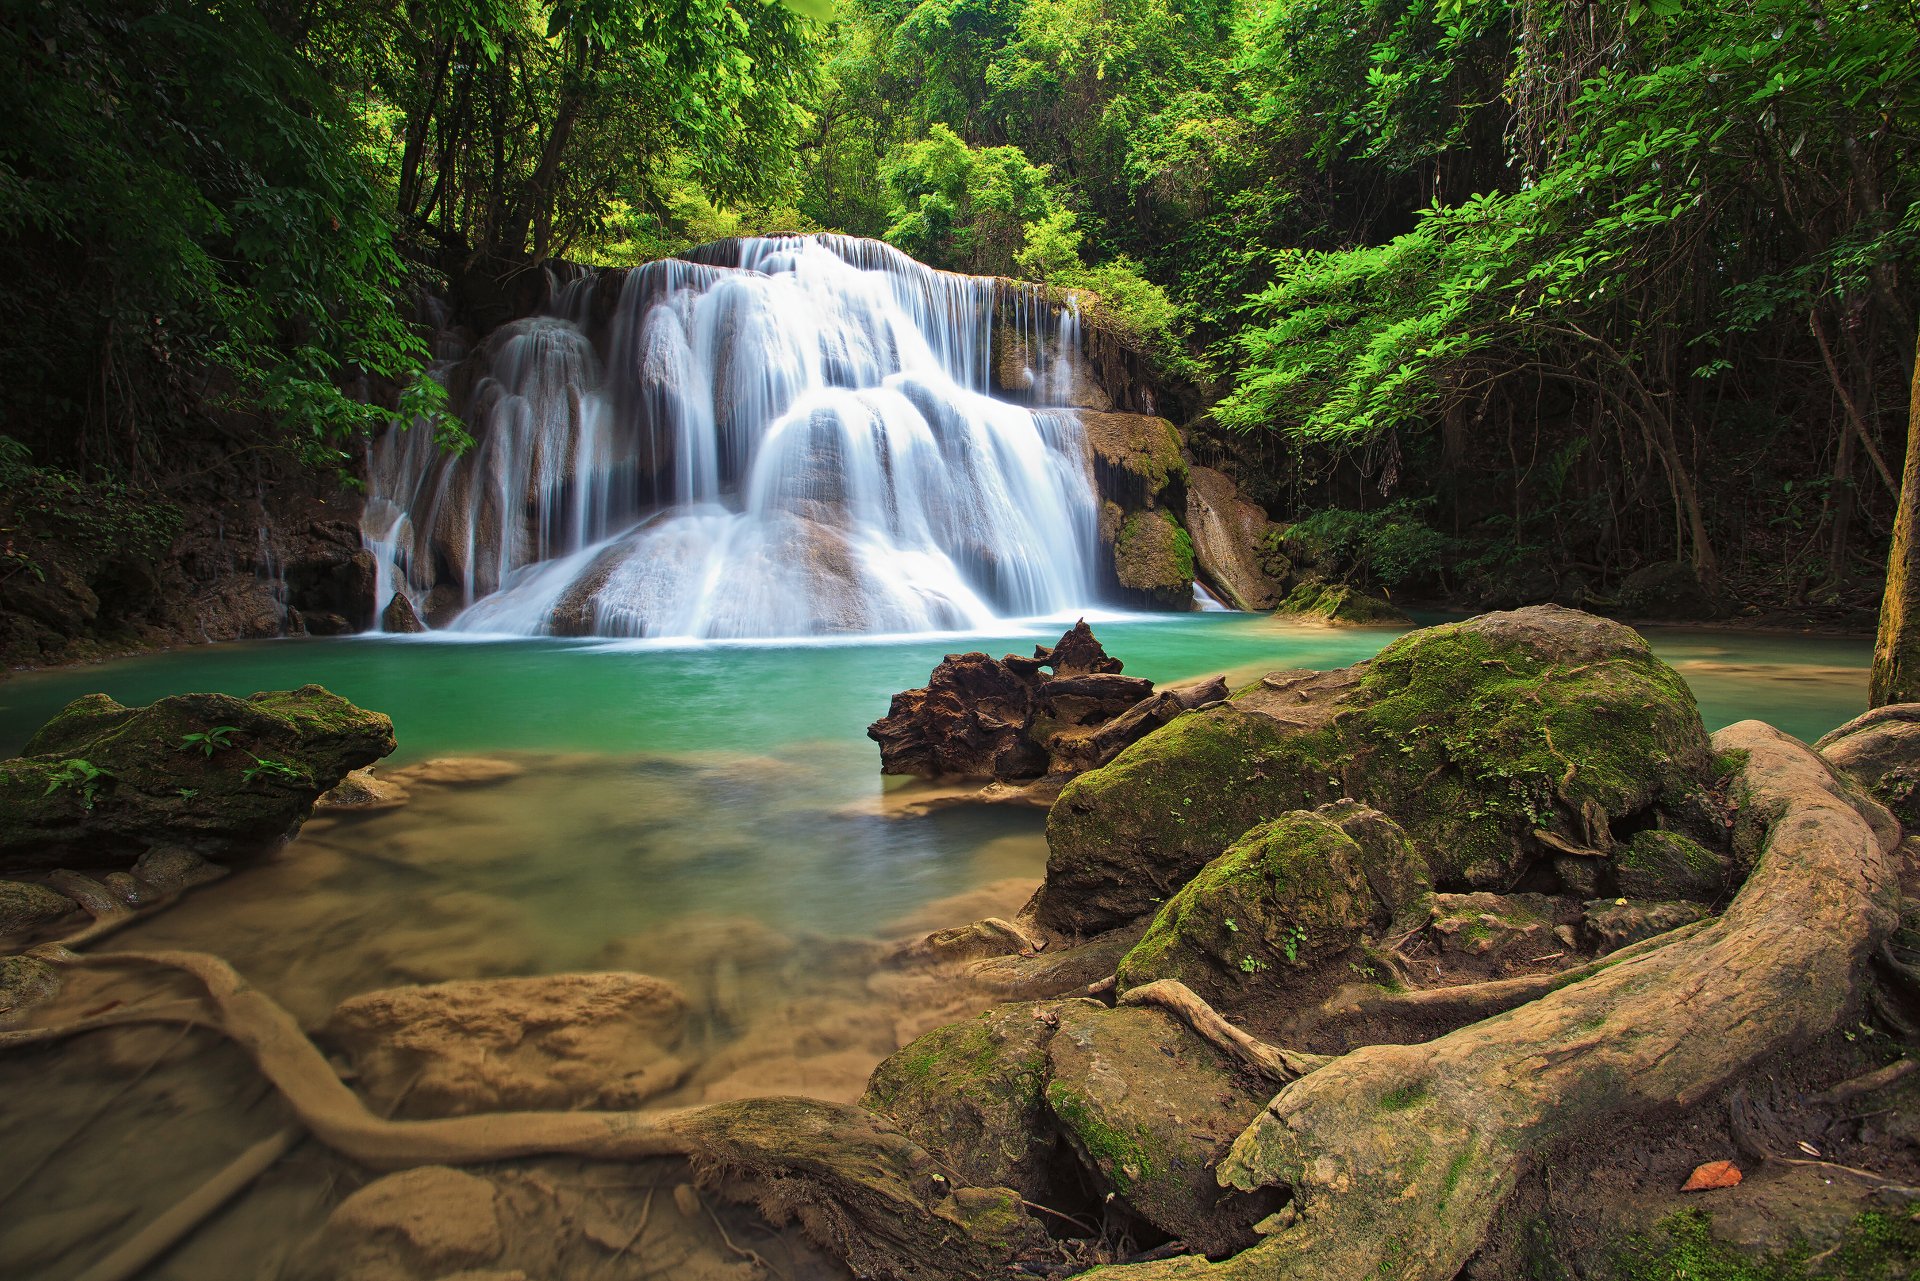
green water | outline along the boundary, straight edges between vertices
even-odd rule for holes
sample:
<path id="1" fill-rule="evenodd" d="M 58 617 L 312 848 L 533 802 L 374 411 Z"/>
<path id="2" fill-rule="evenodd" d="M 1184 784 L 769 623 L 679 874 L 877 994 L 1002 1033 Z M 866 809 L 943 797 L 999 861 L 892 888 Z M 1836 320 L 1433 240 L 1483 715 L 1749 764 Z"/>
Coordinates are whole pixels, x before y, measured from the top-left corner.
<path id="1" fill-rule="evenodd" d="M 866 643 L 711 646 L 679 649 L 549 640 L 467 642 L 390 638 L 291 640 L 194 648 L 85 668 L 21 675 L 0 683 L 0 743 L 14 751 L 40 722 L 75 695 L 102 690 L 131 705 L 191 689 L 242 693 L 314 682 L 394 718 L 401 761 L 435 755 L 511 750 L 615 752 L 766 751 L 808 741 L 865 758 L 867 783 L 875 777 L 863 726 L 884 713 L 891 693 L 921 684 L 940 655 L 958 650 L 1021 651 L 1057 638 L 1057 629 L 1037 629 L 1000 636 Z M 1870 645 L 1866 640 L 1675 629 L 1648 631 L 1654 648 L 1692 681 L 1710 729 L 1754 715 L 1810 739 L 1863 710 Z M 1099 623 L 1096 633 L 1131 673 L 1162 681 L 1215 672 L 1341 666 L 1369 656 L 1397 633 L 1282 624 L 1264 616 L 1199 614 Z"/>

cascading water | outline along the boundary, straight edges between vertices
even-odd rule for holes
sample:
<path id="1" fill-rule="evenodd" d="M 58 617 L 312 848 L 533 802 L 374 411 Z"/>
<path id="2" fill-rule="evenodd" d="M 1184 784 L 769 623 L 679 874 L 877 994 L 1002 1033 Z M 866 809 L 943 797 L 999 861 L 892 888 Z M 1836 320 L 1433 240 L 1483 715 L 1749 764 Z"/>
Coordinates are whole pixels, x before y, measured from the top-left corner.
<path id="1" fill-rule="evenodd" d="M 476 355 L 443 371 L 477 441 L 464 458 L 444 456 L 426 431 L 389 432 L 373 449 L 364 536 L 380 565 L 382 604 L 397 590 L 438 626 L 493 633 L 715 638 L 988 628 L 999 618 L 1053 615 L 1086 607 L 1095 598 L 1096 501 L 1080 425 L 1073 413 L 1032 406 L 1071 403 L 1079 344 L 1073 310 L 1003 282 L 933 271 L 876 242 L 820 235 L 734 241 L 608 279 L 575 280 L 557 293 L 553 313 L 499 329 Z M 1016 388 L 1028 405 L 988 395 L 998 361 L 999 386 Z M 620 289 L 612 308 L 598 291 Z"/>

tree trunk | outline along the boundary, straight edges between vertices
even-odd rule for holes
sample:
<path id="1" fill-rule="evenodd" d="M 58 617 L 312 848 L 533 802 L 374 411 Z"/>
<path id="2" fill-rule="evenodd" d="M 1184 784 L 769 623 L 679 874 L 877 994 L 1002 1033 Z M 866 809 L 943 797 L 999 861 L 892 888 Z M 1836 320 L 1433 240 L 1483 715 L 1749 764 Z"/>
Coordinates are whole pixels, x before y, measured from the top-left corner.
<path id="1" fill-rule="evenodd" d="M 1888 556 L 1887 579 L 1882 602 L 1869 691 L 1869 704 L 1872 708 L 1892 703 L 1920 701 L 1920 565 L 1915 564 L 1916 540 L 1920 538 L 1920 359 L 1912 380 L 1906 450 L 1894 528 Z"/>

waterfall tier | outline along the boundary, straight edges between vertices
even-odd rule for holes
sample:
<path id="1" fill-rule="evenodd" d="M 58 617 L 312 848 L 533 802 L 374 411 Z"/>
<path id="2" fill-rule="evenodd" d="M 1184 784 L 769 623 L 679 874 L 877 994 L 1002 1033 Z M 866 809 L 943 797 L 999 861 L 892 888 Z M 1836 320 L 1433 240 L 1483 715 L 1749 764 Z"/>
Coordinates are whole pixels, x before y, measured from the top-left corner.
<path id="1" fill-rule="evenodd" d="M 556 292 L 552 313 L 503 326 L 471 354 L 440 369 L 477 442 L 464 457 L 446 456 L 425 430 L 390 431 L 372 447 L 364 535 L 380 566 L 382 605 L 397 591 L 436 627 L 492 633 L 708 638 L 985 629 L 1000 619 L 1064 614 L 1093 604 L 1099 540 L 1093 474 L 1074 405 L 1089 403 L 1075 312 L 1029 288 L 931 270 L 876 242 L 812 235 L 724 242 L 680 259 L 575 280 Z"/>

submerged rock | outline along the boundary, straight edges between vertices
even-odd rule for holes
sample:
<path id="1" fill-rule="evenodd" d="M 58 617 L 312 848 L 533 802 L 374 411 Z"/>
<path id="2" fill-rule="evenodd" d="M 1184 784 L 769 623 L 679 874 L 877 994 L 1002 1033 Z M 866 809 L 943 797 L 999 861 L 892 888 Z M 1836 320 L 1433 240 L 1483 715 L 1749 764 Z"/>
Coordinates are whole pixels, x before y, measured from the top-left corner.
<path id="1" fill-rule="evenodd" d="M 297 830 L 319 798 L 351 771 L 390 753 L 395 746 L 389 718 L 364 710 L 314 684 L 296 690 L 262 693 L 243 699 L 221 694 L 184 694 L 132 709 L 100 693 L 75 700 L 40 729 L 19 757 L 0 762 L 0 866 L 26 867 L 128 865 L 155 845 L 179 845 L 221 862 L 253 855 Z"/>
<path id="2" fill-rule="evenodd" d="M 486 757 L 452 757 L 427 760 L 392 771 L 386 778 L 386 785 L 406 790 L 416 786 L 470 787 L 495 785 L 520 777 L 525 773 L 525 767 L 513 761 Z"/>
<path id="3" fill-rule="evenodd" d="M 402 783 L 380 778 L 368 767 L 351 773 L 316 803 L 317 811 L 349 811 L 367 813 L 384 811 L 404 807 L 411 799 L 411 790 Z"/>
<path id="4" fill-rule="evenodd" d="M 78 910 L 78 905 L 65 895 L 43 885 L 13 881 L 0 881 L 0 937 L 19 935 L 62 918 Z"/>
<path id="5" fill-rule="evenodd" d="M 1067 785 L 1048 817 L 1048 876 L 1029 907 L 1043 926 L 1090 934 L 1148 914 L 1254 825 L 1287 812 L 1350 796 L 1391 815 L 1426 856 L 1434 884 L 1445 889 L 1505 888 L 1536 860 L 1565 848 L 1609 844 L 1615 822 L 1641 828 L 1665 806 L 1681 806 L 1711 781 L 1713 757 L 1692 695 L 1681 678 L 1624 625 L 1559 607 L 1541 606 L 1415 631 L 1369 661 L 1341 671 L 1269 675 L 1224 703 L 1180 717 Z"/>
<path id="6" fill-rule="evenodd" d="M 630 1108 L 679 1082 L 689 1068 L 670 1052 L 681 1038 L 686 1000 L 674 985 L 641 974 L 593 973 L 510 979 L 466 980 L 373 992 L 350 998 L 336 1007 L 324 1035 L 353 1062 L 362 1089 L 378 1111 L 399 1106 L 416 1115 L 456 1115 L 513 1109 Z"/>
<path id="7" fill-rule="evenodd" d="M 1428 890 L 1425 867 L 1398 827 L 1380 813 L 1351 803 L 1288 813 L 1252 829 L 1206 866 L 1159 910 L 1144 937 L 1121 962 L 1117 975 L 1122 990 L 1160 979 L 1176 979 L 1211 1000 L 1230 996 L 1252 983 L 1269 990 L 1285 985 L 1291 976 L 1344 954 L 1413 906 Z"/>
<path id="8" fill-rule="evenodd" d="M 382 1177 L 356 1191 L 334 1209 L 323 1232 L 323 1250 L 351 1254 L 357 1246 L 393 1257 L 412 1275 L 439 1277 L 496 1260 L 506 1246 L 493 1182 L 446 1166 L 425 1166 Z"/>

